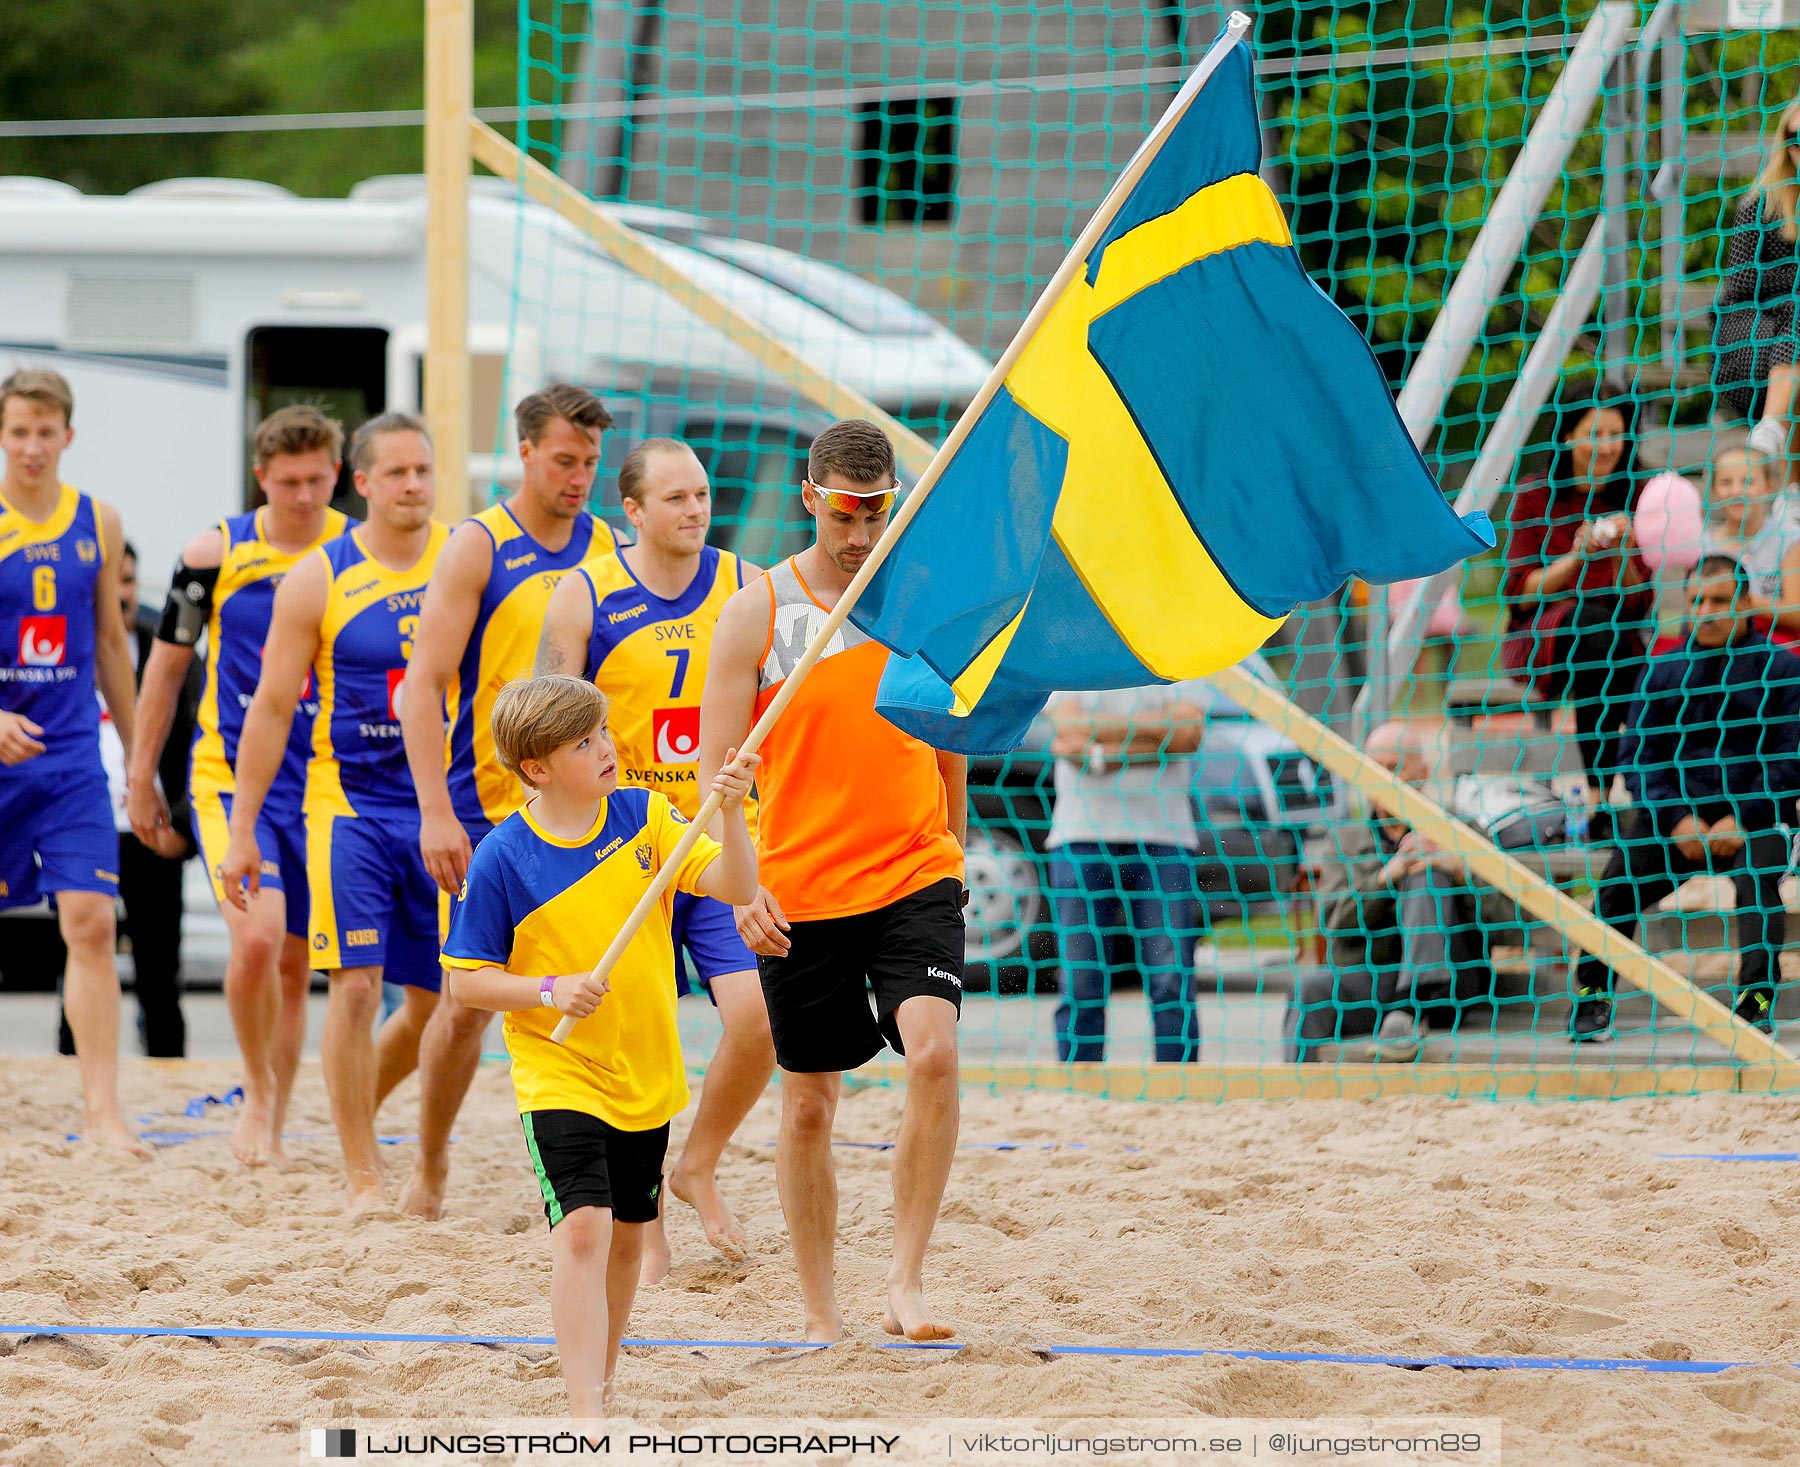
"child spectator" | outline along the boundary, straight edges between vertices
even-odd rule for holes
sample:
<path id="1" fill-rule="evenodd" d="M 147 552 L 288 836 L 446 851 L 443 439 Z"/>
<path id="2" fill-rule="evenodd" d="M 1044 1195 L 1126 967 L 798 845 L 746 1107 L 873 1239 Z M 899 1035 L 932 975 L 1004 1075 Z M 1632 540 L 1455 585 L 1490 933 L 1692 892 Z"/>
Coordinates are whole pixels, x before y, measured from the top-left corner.
<path id="1" fill-rule="evenodd" d="M 1749 581 L 1749 609 L 1771 627 L 1771 640 L 1788 645 L 1800 637 L 1800 507 L 1789 492 L 1780 489 L 1774 461 L 1754 450 L 1716 458 L 1709 502 L 1710 518 L 1703 544 L 1703 552 L 1737 559 Z"/>
<path id="2" fill-rule="evenodd" d="M 593 1419 L 610 1407 L 619 1351 L 639 1278 L 644 1226 L 656 1217 L 670 1122 L 689 1100 L 677 1020 L 671 920 L 675 890 L 746 904 L 755 898 L 757 863 L 742 811 L 758 760 L 732 751 L 712 787 L 725 797 L 719 840 L 700 834 L 655 915 L 636 932 L 609 976 L 594 978 L 589 970 L 679 841 L 686 820 L 661 793 L 618 787 L 605 695 L 582 678 L 548 676 L 509 684 L 497 697 L 491 723 L 499 762 L 536 793 L 477 847 L 452 915 L 442 959 L 456 1000 L 473 1008 L 501 1011 L 524 1134 L 551 1229 L 551 1311 L 572 1415 Z M 562 1046 L 551 1035 L 563 1014 L 583 1020 Z"/>

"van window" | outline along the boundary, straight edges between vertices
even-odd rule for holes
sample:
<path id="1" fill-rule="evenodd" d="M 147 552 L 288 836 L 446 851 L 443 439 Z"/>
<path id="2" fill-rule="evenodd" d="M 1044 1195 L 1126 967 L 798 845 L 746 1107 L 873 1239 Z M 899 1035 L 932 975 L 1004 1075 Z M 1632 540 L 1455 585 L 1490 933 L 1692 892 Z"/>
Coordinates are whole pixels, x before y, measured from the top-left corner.
<path id="1" fill-rule="evenodd" d="M 387 331 L 377 328 L 280 326 L 251 329 L 246 344 L 248 418 L 245 445 L 245 508 L 254 510 L 263 502 L 253 471 L 253 437 L 256 426 L 276 409 L 298 403 L 314 405 L 343 424 L 347 444 L 358 426 L 387 409 Z M 366 511 L 365 501 L 355 492 L 346 455 L 332 505 L 360 520 Z"/>
<path id="2" fill-rule="evenodd" d="M 802 504 L 800 488 L 812 435 L 788 427 L 739 421 L 691 420 L 681 425 L 678 435 L 691 445 L 708 472 L 713 491 L 713 543 L 760 565 L 769 565 L 802 549 L 812 540 L 812 522 Z"/>

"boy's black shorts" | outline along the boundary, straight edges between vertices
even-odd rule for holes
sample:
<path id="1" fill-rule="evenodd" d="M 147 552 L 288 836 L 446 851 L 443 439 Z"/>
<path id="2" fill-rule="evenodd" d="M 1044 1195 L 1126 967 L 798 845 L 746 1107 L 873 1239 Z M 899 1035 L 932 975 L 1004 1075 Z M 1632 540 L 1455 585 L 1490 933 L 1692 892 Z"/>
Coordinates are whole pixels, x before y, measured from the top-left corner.
<path id="1" fill-rule="evenodd" d="M 623 1131 L 594 1116 L 571 1110 L 545 1110 L 523 1113 L 521 1120 L 550 1226 L 554 1227 L 569 1213 L 582 1206 L 610 1208 L 617 1222 L 646 1223 L 655 1220 L 669 1135 L 668 1123 L 647 1131 Z"/>
<path id="2" fill-rule="evenodd" d="M 800 1074 L 853 1070 L 880 1052 L 884 1042 L 904 1053 L 894 1014 L 904 1000 L 921 994 L 944 998 L 961 1010 L 965 923 L 959 879 L 947 878 L 875 911 L 839 918 L 791 923 L 788 954 L 757 958 L 778 1063 L 782 1069 Z M 875 1011 L 871 1012 L 868 992 L 874 991 Z"/>

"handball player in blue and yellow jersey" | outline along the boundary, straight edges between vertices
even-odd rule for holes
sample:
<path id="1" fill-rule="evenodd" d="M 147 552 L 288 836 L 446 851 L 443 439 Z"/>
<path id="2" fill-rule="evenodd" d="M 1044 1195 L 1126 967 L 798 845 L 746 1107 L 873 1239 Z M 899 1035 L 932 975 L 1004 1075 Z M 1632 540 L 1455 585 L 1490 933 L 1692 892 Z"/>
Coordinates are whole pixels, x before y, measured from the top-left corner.
<path id="1" fill-rule="evenodd" d="M 677 1021 L 672 927 L 678 892 L 741 903 L 756 894 L 756 860 L 742 812 L 757 760 L 731 752 L 711 786 L 724 797 L 718 841 L 700 834 L 655 910 L 625 946 L 610 974 L 596 979 L 590 971 L 689 827 L 682 813 L 660 792 L 619 787 L 604 694 L 579 677 L 545 676 L 507 686 L 495 701 L 493 727 L 498 758 L 536 792 L 530 802 L 499 825 L 475 850 L 442 956 L 457 999 L 472 1007 L 506 1012 L 504 1029 L 525 1139 L 552 1232 L 551 1313 L 573 1416 L 597 1418 L 610 1406 L 612 1380 L 640 1273 L 644 1226 L 656 1217 L 670 1120 L 689 1099 Z M 580 1019 L 564 1045 L 552 1033 L 564 1014 Z"/>
<path id="2" fill-rule="evenodd" d="M 356 486 L 368 503 L 368 521 L 302 558 L 276 594 L 262 673 L 239 742 L 236 792 L 221 880 L 228 900 L 245 905 L 259 894 L 262 853 L 256 827 L 264 799 L 285 760 L 287 734 L 303 689 L 311 679 L 319 702 L 305 792 L 311 963 L 329 974 L 330 992 L 322 1044 L 325 1079 L 347 1171 L 347 1201 L 353 1214 L 386 1204 L 386 1194 L 373 1123 L 379 1102 L 417 1063 L 418 1036 L 439 989 L 436 890 L 419 854 L 419 813 L 398 727 L 407 667 L 425 584 L 449 531 L 432 519 L 435 491 L 432 449 L 422 423 L 404 414 L 385 414 L 361 426 L 350 450 Z M 378 1044 L 370 1039 L 384 976 L 408 986 L 407 1001 L 383 1026 Z"/>
<path id="3" fill-rule="evenodd" d="M 559 580 L 593 553 L 612 544 L 611 532 L 588 509 L 603 434 L 612 419 L 600 402 L 579 385 L 555 384 L 522 398 L 515 410 L 523 475 L 519 491 L 464 521 L 450 536 L 426 590 L 408 676 L 411 693 L 401 717 L 406 749 L 419 799 L 421 855 L 440 890 L 442 914 L 464 881 L 471 852 L 495 826 L 523 804 L 527 791 L 496 758 L 490 729 L 494 700 L 503 685 L 530 674 L 548 600 Z M 450 1130 L 478 1063 L 489 1012 L 466 1009 L 445 993 L 433 1014 L 421 1044 L 421 1134 L 413 1173 L 400 1194 L 401 1210 L 426 1218 L 438 1216 L 447 1179 Z"/>
<path id="4" fill-rule="evenodd" d="M 61 481 L 60 460 L 73 438 L 73 397 L 66 381 L 52 370 L 20 370 L 0 383 L 0 448 L 6 467 L 0 486 L 0 832 L 0 908 L 31 904 L 53 896 L 67 952 L 64 998 L 81 1072 L 87 1141 L 144 1155 L 146 1149 L 127 1125 L 117 1101 L 119 987 L 115 962 L 118 841 L 101 753 L 98 688 L 126 751 L 132 748 L 135 717 L 134 672 L 117 590 L 123 535 L 117 512 Z"/>
<path id="5" fill-rule="evenodd" d="M 189 767 L 194 836 L 231 936 L 223 988 L 244 1067 L 244 1100 L 231 1142 L 235 1156 L 247 1166 L 283 1160 L 280 1136 L 305 1037 L 306 1002 L 311 980 L 302 803 L 317 704 L 310 688 L 303 693 L 285 739 L 285 754 L 264 801 L 258 828 L 263 898 L 242 911 L 226 897 L 220 875 L 227 846 L 239 740 L 262 665 L 276 591 L 289 571 L 313 549 L 343 534 L 347 518 L 329 505 L 339 473 L 343 435 L 340 425 L 310 405 L 292 405 L 269 415 L 254 434 L 254 472 L 266 504 L 213 525 L 191 539 L 175 569 L 161 624 L 141 681 L 138 729 L 129 771 L 129 811 L 139 841 L 165 855 L 179 855 L 185 847 L 169 825 L 169 809 L 155 776 L 199 638 L 206 640 L 205 676 Z"/>
<path id="6" fill-rule="evenodd" d="M 707 473 L 686 443 L 654 437 L 635 446 L 619 471 L 620 497 L 637 539 L 613 553 L 598 554 L 561 585 L 550 601 L 538 669 L 589 676 L 608 697 L 622 784 L 660 791 L 690 819 L 702 803 L 697 771 L 701 701 L 717 618 L 728 598 L 762 573 L 733 554 L 707 545 L 712 501 Z M 716 1168 L 725 1146 L 767 1085 L 775 1059 L 755 957 L 739 935 L 731 908 L 705 896 L 680 896 L 674 905 L 675 939 L 718 1009 L 724 1032 L 706 1070 L 702 1094 L 684 1146 L 669 1176 L 669 1192 L 695 1208 L 710 1243 L 729 1259 L 744 1257 L 746 1235 L 717 1187 Z M 660 1282 L 671 1262 L 661 1216 L 646 1237 L 644 1283 Z"/>

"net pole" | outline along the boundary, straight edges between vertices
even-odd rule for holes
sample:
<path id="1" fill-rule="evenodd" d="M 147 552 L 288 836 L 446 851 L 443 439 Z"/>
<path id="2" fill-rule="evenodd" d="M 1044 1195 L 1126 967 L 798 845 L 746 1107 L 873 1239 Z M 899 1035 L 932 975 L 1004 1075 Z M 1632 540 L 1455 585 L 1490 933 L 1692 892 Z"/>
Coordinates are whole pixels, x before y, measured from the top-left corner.
<path id="1" fill-rule="evenodd" d="M 468 212 L 470 163 L 465 133 L 472 110 L 472 0 L 427 0 L 425 75 L 425 168 L 427 181 L 426 258 L 427 330 L 423 409 L 437 448 L 435 517 L 453 524 L 469 514 L 470 383 L 467 340 L 469 279 Z"/>
<path id="2" fill-rule="evenodd" d="M 920 477 L 740 748 L 740 754 L 756 752 L 927 498 L 943 466 L 950 461 L 1037 331 L 1194 99 L 1231 47 L 1242 42 L 1251 22 L 1242 12 L 1234 12 L 1221 36 L 1136 152 L 1093 214 L 1010 343 L 941 447 L 934 451 L 926 441 L 886 415 L 881 415 L 902 447 L 896 448 L 907 464 L 925 459 Z M 607 974 L 664 893 L 723 801 L 715 792 L 705 803 L 596 965 L 594 976 Z M 777 354 L 799 364 L 800 358 L 783 348 L 765 357 L 767 346 L 779 347 L 759 325 L 717 300 L 719 319 L 732 319 L 733 329 L 755 332 L 763 344 L 757 355 L 771 366 Z M 833 402 L 848 405 L 858 417 L 874 406 L 846 387 L 832 383 Z M 564 1042 L 578 1021 L 565 1015 L 552 1034 L 557 1043 Z M 688 296 L 707 296 L 701 287 L 676 270 Z M 561 193 L 568 186 L 544 169 L 544 185 Z M 642 244 L 633 231 L 611 219 L 611 227 Z M 586 214 L 592 218 L 605 212 L 590 204 Z M 661 259 L 645 247 L 644 254 Z"/>

